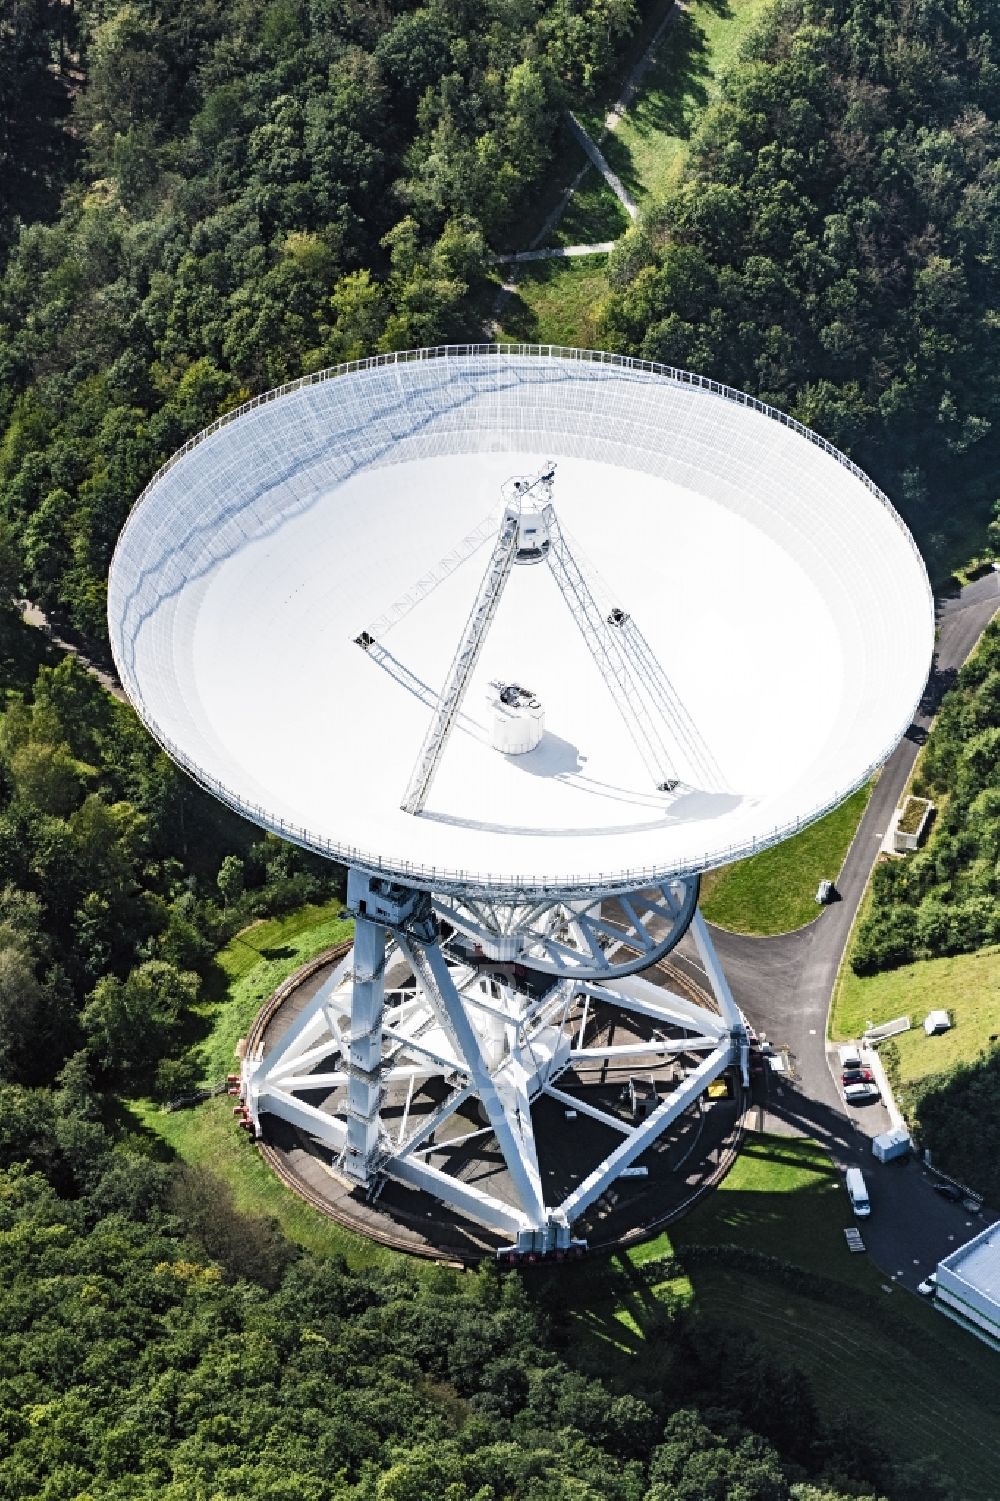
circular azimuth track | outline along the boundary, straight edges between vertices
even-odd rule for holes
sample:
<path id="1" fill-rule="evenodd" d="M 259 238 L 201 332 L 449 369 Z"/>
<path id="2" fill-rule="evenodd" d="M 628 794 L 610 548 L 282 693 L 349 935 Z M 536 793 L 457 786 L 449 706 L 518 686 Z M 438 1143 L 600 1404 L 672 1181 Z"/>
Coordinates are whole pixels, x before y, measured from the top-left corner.
<path id="1" fill-rule="evenodd" d="M 482 898 L 434 895 L 434 911 L 455 931 L 447 946 L 453 954 L 475 965 L 493 961 L 518 963 L 539 974 L 570 977 L 576 980 L 609 980 L 634 974 L 658 962 L 678 944 L 688 930 L 697 906 L 700 877 L 672 879 L 606 900 L 597 895 L 589 902 L 539 902 L 522 906 L 505 907 Z"/>

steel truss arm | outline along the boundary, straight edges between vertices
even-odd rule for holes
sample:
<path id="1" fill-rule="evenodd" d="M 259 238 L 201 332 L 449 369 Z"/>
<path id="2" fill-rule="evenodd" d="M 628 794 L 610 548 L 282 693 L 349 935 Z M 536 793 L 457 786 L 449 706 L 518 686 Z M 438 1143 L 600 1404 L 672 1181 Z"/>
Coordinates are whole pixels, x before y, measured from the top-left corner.
<path id="1" fill-rule="evenodd" d="M 513 566 L 518 539 L 519 519 L 516 513 L 506 512 L 486 572 L 480 585 L 401 805 L 403 810 L 416 815 L 424 808 L 434 778 L 453 728 L 488 631 Z"/>
<path id="2" fill-rule="evenodd" d="M 483 1057 L 478 1038 L 466 1012 L 462 997 L 455 987 L 443 955 L 435 943 L 424 946 L 400 935 L 399 942 L 410 958 L 421 985 L 435 1009 L 442 1012 L 449 1032 L 454 1038 L 458 1053 L 464 1060 L 477 1094 L 493 1130 L 521 1205 L 533 1224 L 545 1224 L 545 1209 L 532 1132 L 530 1109 L 516 1101 L 514 1111 L 509 1113 Z"/>
<path id="3" fill-rule="evenodd" d="M 490 1228 L 516 1236 L 522 1231 L 535 1228 L 535 1224 L 524 1213 L 484 1192 L 472 1184 L 442 1172 L 420 1158 L 410 1155 L 405 1157 L 397 1156 L 392 1159 L 390 1171 L 393 1178 L 428 1192 L 440 1200 Z"/>
<path id="4" fill-rule="evenodd" d="M 410 1156 L 425 1141 L 458 1109 L 475 1093 L 471 1085 L 466 1085 L 455 1089 L 451 1096 L 436 1110 L 429 1116 L 424 1118 L 402 1145 L 398 1151 L 396 1160 Z"/>
<path id="5" fill-rule="evenodd" d="M 262 1080 L 279 1071 L 280 1065 L 287 1060 L 297 1059 L 316 1042 L 323 1031 L 328 1029 L 329 1024 L 326 1010 L 337 990 L 352 970 L 354 963 L 354 948 L 336 965 L 333 972 L 298 1018 L 261 1061 L 257 1073 Z"/>
<path id="6" fill-rule="evenodd" d="M 593 1105 L 548 1083 L 544 1088 L 543 1092 L 564 1106 L 596 1120 L 621 1134 L 627 1136 L 631 1135 L 634 1129 L 631 1125 L 615 1117 Z"/>
<path id="7" fill-rule="evenodd" d="M 685 751 L 693 770 L 707 789 L 720 790 L 725 788 L 726 782 L 717 763 L 648 643 L 631 616 L 621 612 L 624 616 L 621 630 L 632 659 L 641 670 L 641 674 L 654 705 L 663 715 L 679 747 Z"/>
<path id="8" fill-rule="evenodd" d="M 356 640 L 370 650 L 367 643 L 380 641 L 397 624 L 464 563 L 486 542 L 495 536 L 498 523 L 497 511 L 492 511 L 448 553 L 418 579 L 409 591 L 372 622 Z"/>
<path id="9" fill-rule="evenodd" d="M 710 1036 L 677 1038 L 640 1043 L 601 1045 L 586 1046 L 574 1049 L 571 1055 L 571 1064 L 574 1069 L 590 1060 L 595 1061 L 674 1055 L 712 1050 L 719 1045 L 719 1038 Z"/>
<path id="10" fill-rule="evenodd" d="M 724 1070 L 732 1059 L 733 1045 L 727 1037 L 705 1059 L 613 1153 L 570 1194 L 560 1207 L 560 1211 L 571 1223 L 585 1211 L 623 1171 L 653 1143 L 663 1130 L 696 1101 L 711 1080 Z"/>
<path id="11" fill-rule="evenodd" d="M 652 778 L 654 786 L 659 788 L 677 781 L 677 774 L 654 717 L 646 712 L 642 691 L 642 679 L 624 651 L 619 633 L 610 627 L 565 539 L 553 506 L 549 503 L 542 512 L 550 539 L 548 562 L 562 595 L 576 622 L 617 708 Z M 646 697 L 653 697 L 647 687 Z"/>
<path id="12" fill-rule="evenodd" d="M 567 976 L 580 981 L 617 979 L 647 968 L 669 953 L 685 934 L 697 908 L 699 877 L 674 878 L 616 899 L 619 914 L 612 918 L 600 914 L 601 900 L 569 907 L 555 900 L 535 904 L 519 916 L 516 943 L 482 905 L 462 897 L 434 894 L 434 908 L 446 921 L 482 948 L 486 957 L 501 949 L 506 939 L 512 951 L 506 956 L 546 975 Z"/>
<path id="13" fill-rule="evenodd" d="M 588 984 L 581 988 L 587 993 L 614 1006 L 643 1015 L 662 1024 L 678 1027 L 702 1035 L 714 1035 L 720 1037 L 728 1030 L 728 1023 L 718 1015 L 639 976 L 630 976 L 622 983 L 618 983 L 613 991 L 594 984 Z"/>

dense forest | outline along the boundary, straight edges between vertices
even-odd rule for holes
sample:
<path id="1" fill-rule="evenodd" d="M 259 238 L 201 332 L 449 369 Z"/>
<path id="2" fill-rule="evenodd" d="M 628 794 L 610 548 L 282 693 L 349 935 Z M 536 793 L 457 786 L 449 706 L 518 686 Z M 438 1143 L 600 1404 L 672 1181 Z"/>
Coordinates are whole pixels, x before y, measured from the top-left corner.
<path id="1" fill-rule="evenodd" d="M 58 39 L 68 8 L 23 0 L 3 23 L 8 87 L 0 87 L 1 242 L 10 246 L 0 289 L 0 517 L 16 535 L 23 590 L 98 641 L 105 637 L 104 594 L 110 551 L 129 506 L 161 461 L 188 435 L 253 392 L 345 358 L 469 336 L 481 328 L 488 242 L 517 220 L 549 156 L 563 101 L 584 96 L 614 60 L 637 18 L 633 1 L 433 0 L 428 6 L 324 0 L 136 0 L 75 0 L 69 41 Z M 16 229 L 17 218 L 50 199 L 59 165 L 40 141 L 33 174 L 9 169 L 20 153 L 24 111 L 42 109 L 60 47 L 69 48 L 85 86 L 74 88 L 63 200 L 55 218 Z M 40 137 L 64 107 L 56 93 L 52 119 L 30 122 Z"/>
<path id="2" fill-rule="evenodd" d="M 612 294 L 603 312 L 602 341 L 609 347 L 710 374 L 782 407 L 850 453 L 886 490 L 917 532 L 933 577 L 941 578 L 947 558 L 976 544 L 996 495 L 1000 434 L 995 417 L 1000 399 L 1000 216 L 1000 9 L 989 0 L 785 0 L 775 7 L 699 131 L 676 189 L 618 244 L 610 259 Z"/>
<path id="3" fill-rule="evenodd" d="M 568 1333 L 574 1291 L 553 1281 L 540 1300 L 522 1278 L 495 1273 L 350 1271 L 336 1259 L 298 1255 L 265 1224 L 234 1212 L 213 1177 L 165 1167 L 112 1142 L 82 1059 L 75 1057 L 50 1093 L 0 1086 L 0 1499 L 6 1501 L 374 1501 L 879 1501 L 959 1501 L 925 1466 L 892 1468 L 857 1423 L 823 1426 L 806 1382 L 755 1345 L 663 1305 L 655 1339 L 631 1383 L 611 1382 L 578 1368 Z"/>
<path id="4" fill-rule="evenodd" d="M 54 667 L 42 666 L 30 692 L 8 692 L 0 726 L 0 1079 L 19 1084 L 50 1085 L 68 1058 L 78 1052 L 103 1086 L 149 1087 L 168 1098 L 199 1075 L 194 1019 L 201 981 L 214 951 L 233 932 L 255 918 L 333 894 L 341 877 L 334 867 L 244 825 L 198 791 L 155 746 L 130 709 L 111 698 L 71 656 Z"/>
<path id="5" fill-rule="evenodd" d="M 100 645 L 109 554 L 129 506 L 159 464 L 184 438 L 252 392 L 345 358 L 480 333 L 491 290 L 489 254 L 529 212 L 551 157 L 562 106 L 587 99 L 618 61 L 641 16 L 633 0 L 130 0 L 9 0 L 0 15 L 0 1176 L 0 1501 L 867 1501 L 951 1501 L 939 1477 L 890 1464 L 859 1427 L 824 1426 L 804 1378 L 662 1300 L 657 1337 L 626 1379 L 580 1360 L 571 1332 L 572 1287 L 479 1273 L 358 1270 L 296 1250 L 273 1225 L 237 1211 L 212 1175 L 158 1159 L 119 1108 L 123 1092 L 169 1097 L 198 1076 L 198 1005 L 216 947 L 253 918 L 335 894 L 338 872 L 230 818 L 170 765 L 131 715 L 72 659 L 40 661 L 11 601 L 25 593 Z M 613 255 L 608 342 L 732 380 L 786 405 L 867 462 L 942 556 L 966 511 L 992 502 L 995 304 L 999 15 L 984 0 L 784 0 L 699 138 L 682 185 Z M 993 830 L 1000 666 L 995 639 L 947 710 L 927 775 L 950 793 L 951 861 L 905 909 L 972 907 L 988 889 L 987 833 L 973 850 L 959 799 Z M 974 773 L 946 737 L 982 745 Z"/>

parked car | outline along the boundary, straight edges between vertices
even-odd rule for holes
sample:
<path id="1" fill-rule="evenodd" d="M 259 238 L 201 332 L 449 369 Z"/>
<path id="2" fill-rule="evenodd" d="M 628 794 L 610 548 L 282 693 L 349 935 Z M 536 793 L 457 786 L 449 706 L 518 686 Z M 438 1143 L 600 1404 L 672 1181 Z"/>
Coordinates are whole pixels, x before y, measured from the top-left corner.
<path id="1" fill-rule="evenodd" d="M 874 1082 L 874 1076 L 871 1070 L 864 1068 L 856 1068 L 843 1071 L 842 1076 L 842 1083 L 846 1085 L 862 1083 L 870 1083 Z"/>
<path id="2" fill-rule="evenodd" d="M 873 1083 L 854 1083 L 844 1086 L 844 1095 L 846 1103 L 850 1105 L 859 1105 L 880 1098 L 879 1088 Z"/>
<path id="3" fill-rule="evenodd" d="M 952 1202 L 960 1202 L 964 1196 L 962 1190 L 955 1185 L 947 1182 L 935 1182 L 932 1186 L 941 1196 Z"/>

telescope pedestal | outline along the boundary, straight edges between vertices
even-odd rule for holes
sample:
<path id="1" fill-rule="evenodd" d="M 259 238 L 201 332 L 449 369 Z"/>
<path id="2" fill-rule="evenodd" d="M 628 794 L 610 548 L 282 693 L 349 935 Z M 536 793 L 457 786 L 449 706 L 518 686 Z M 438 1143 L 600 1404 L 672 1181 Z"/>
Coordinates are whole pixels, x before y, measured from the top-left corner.
<path id="1" fill-rule="evenodd" d="M 457 1213 L 501 1235 L 514 1255 L 561 1254 L 586 1244 L 573 1231 L 595 1201 L 685 1112 L 697 1104 L 711 1082 L 735 1064 L 747 1084 L 746 1032 L 700 913 L 677 900 L 678 919 L 655 946 L 666 952 L 690 929 L 718 1010 L 712 1011 L 636 974 L 631 954 L 615 964 L 613 943 L 601 957 L 605 974 L 595 979 L 587 971 L 601 967 L 592 951 L 580 956 L 580 973 L 544 974 L 514 961 L 470 953 L 468 935 L 446 919 L 453 903 L 353 870 L 347 888 L 356 923 L 354 948 L 266 1055 L 244 1060 L 243 1091 L 250 1118 L 258 1132 L 268 1114 L 284 1119 L 332 1149 L 338 1171 L 373 1197 L 387 1178 L 425 1191 Z M 562 1106 L 565 1132 L 581 1117 L 606 1127 L 609 1148 L 556 1203 L 544 1190 L 533 1109 L 544 1096 Z M 434 1163 L 446 1127 L 450 1145 L 474 1135 L 493 1136 L 505 1170 L 500 1188 L 492 1177 L 486 1188 Z M 553 942 L 572 948 L 575 913 L 562 908 L 562 926 L 550 915 Z M 537 903 L 534 924 L 521 930 L 524 949 L 537 944 Z M 669 1090 L 652 1077 L 674 1061 Z M 460 1110 L 472 1131 L 454 1136 L 455 1116 Z M 511 953 L 512 927 L 505 921 L 504 950 Z M 482 1125 L 467 1119 L 475 1106 Z M 635 911 L 636 894 L 622 904 Z"/>

